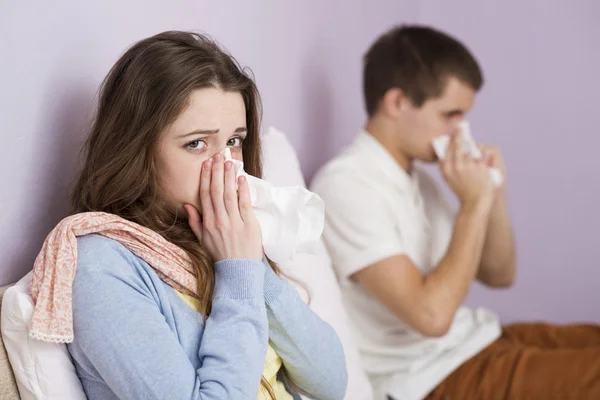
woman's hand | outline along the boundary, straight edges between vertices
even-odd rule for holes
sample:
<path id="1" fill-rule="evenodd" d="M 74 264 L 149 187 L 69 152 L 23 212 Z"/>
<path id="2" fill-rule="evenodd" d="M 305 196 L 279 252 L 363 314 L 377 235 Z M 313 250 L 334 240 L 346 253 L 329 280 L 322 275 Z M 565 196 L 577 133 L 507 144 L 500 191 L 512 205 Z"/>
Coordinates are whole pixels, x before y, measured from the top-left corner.
<path id="1" fill-rule="evenodd" d="M 250 258 L 263 260 L 262 240 L 260 226 L 252 208 L 249 186 L 246 179 L 242 176 L 238 179 L 239 191 L 236 191 L 236 183 L 235 172 L 231 161 L 224 162 L 224 156 L 216 153 L 212 161 L 208 160 L 203 163 L 200 180 L 200 198 L 202 213 L 202 218 L 194 206 L 188 204 L 184 206 L 187 213 L 189 224 L 201 244 L 205 246 L 215 261 L 234 258 Z"/>

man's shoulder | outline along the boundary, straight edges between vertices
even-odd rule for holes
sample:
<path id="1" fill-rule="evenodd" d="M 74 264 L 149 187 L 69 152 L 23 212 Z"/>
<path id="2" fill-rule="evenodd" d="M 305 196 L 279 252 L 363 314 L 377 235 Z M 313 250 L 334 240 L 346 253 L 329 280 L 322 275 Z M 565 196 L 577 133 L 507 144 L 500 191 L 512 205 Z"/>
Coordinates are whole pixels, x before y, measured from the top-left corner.
<path id="1" fill-rule="evenodd" d="M 365 197 L 373 199 L 379 192 L 374 182 L 366 172 L 341 160 L 333 160 L 326 165 L 316 174 L 311 183 L 311 190 L 321 196 L 329 207 L 338 205 L 359 202 L 360 204 Z"/>
<path id="2" fill-rule="evenodd" d="M 343 189 L 350 190 L 358 190 L 370 188 L 374 171 L 372 171 L 369 164 L 367 155 L 354 146 L 349 146 L 341 151 L 322 166 L 317 172 L 313 178 L 311 184 L 311 189 L 316 192 L 335 191 Z"/>

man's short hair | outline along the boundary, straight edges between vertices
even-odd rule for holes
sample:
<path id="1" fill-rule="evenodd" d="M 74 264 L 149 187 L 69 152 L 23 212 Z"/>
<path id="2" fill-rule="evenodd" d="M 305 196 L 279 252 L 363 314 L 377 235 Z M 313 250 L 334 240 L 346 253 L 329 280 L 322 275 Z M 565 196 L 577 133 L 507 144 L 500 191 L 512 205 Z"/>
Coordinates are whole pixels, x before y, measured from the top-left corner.
<path id="1" fill-rule="evenodd" d="M 400 88 L 416 107 L 421 107 L 426 100 L 441 96 L 449 78 L 455 77 L 478 92 L 483 84 L 482 72 L 475 58 L 463 44 L 446 34 L 426 26 L 403 25 L 394 28 L 378 38 L 364 56 L 363 79 L 363 88 L 367 114 L 371 117 L 377 112 L 380 102 L 387 91 L 393 88 Z"/>

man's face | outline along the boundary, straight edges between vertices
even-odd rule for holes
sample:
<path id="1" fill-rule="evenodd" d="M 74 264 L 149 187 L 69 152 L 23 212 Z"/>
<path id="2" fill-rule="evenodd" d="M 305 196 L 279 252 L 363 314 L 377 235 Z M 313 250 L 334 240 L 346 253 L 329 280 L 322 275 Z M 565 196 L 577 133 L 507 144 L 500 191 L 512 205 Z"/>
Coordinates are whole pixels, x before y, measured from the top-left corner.
<path id="1" fill-rule="evenodd" d="M 404 109 L 402 117 L 403 123 L 402 131 L 406 132 L 406 140 L 413 159 L 429 162 L 438 161 L 431 143 L 435 138 L 452 132 L 465 115 L 474 105 L 476 93 L 472 88 L 454 77 L 447 80 L 446 87 L 441 96 L 428 100 L 420 107 L 416 107 L 410 104 Z"/>

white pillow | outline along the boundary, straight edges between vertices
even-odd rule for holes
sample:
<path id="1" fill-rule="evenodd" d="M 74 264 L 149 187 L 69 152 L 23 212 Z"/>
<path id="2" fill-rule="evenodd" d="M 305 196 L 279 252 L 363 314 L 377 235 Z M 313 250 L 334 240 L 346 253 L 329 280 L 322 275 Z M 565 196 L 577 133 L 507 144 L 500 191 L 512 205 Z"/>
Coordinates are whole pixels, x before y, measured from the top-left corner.
<path id="1" fill-rule="evenodd" d="M 48 343 L 30 339 L 28 333 L 33 310 L 33 302 L 30 294 L 31 272 L 6 291 L 3 298 L 1 328 L 2 335 L 22 399 L 27 400 L 85 400 L 86 398 L 65 344 Z M 306 285 L 311 297 L 310 307 L 336 330 L 344 348 L 348 373 L 348 387 L 345 400 L 369 400 L 373 399 L 371 386 L 361 365 L 358 350 L 353 340 L 347 321 L 347 315 L 341 303 L 340 292 L 323 240 L 321 240 L 316 254 L 300 254 L 292 261 L 281 266 L 283 270 Z M 283 133 L 271 128 L 262 136 L 263 152 L 264 178 L 277 186 L 301 186 L 306 187 L 295 151 Z M 301 295 L 307 295 L 303 290 L 299 289 Z"/>
<path id="2" fill-rule="evenodd" d="M 33 303 L 30 293 L 32 274 L 31 272 L 15 285 L 6 290 L 3 298 L 1 316 L 1 332 L 10 362 L 13 369 L 20 395 L 22 400 L 85 400 L 86 398 L 65 344 L 43 342 L 29 338 L 28 331 L 33 311 Z"/>
<path id="3" fill-rule="evenodd" d="M 345 352 L 348 375 L 348 385 L 345 400 L 373 400 L 373 395 L 371 386 L 362 366 L 358 350 L 348 324 L 346 312 L 342 304 L 340 290 L 323 240 L 321 238 L 316 254 L 298 254 L 291 262 L 279 265 L 285 273 L 298 280 L 307 287 L 311 297 L 310 308 L 335 329 L 342 343 Z M 263 171 L 264 179 L 278 186 L 306 186 L 295 150 L 283 133 L 271 127 L 262 137 L 263 147 Z M 299 287 L 299 292 L 305 296 L 305 291 Z"/>

